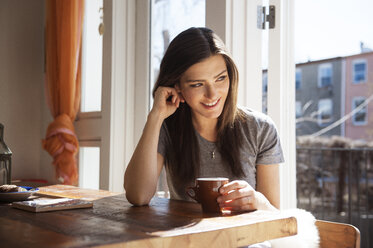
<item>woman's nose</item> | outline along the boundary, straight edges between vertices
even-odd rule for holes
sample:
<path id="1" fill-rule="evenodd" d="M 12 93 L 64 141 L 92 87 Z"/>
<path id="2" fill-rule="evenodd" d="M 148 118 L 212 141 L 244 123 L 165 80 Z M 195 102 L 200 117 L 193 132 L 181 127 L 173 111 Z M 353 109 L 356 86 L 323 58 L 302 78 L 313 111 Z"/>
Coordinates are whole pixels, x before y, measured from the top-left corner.
<path id="1" fill-rule="evenodd" d="M 217 91 L 214 85 L 206 85 L 205 95 L 207 98 L 214 99 L 217 94 Z"/>

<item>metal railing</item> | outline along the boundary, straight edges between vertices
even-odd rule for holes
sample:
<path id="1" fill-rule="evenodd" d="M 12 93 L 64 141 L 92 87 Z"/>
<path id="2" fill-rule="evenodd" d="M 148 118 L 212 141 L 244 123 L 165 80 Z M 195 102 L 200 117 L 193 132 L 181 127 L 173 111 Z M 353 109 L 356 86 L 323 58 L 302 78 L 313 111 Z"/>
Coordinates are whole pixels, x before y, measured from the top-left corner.
<path id="1" fill-rule="evenodd" d="M 361 248 L 370 247 L 373 243 L 371 236 L 373 236 L 373 148 L 355 148 L 351 149 L 341 148 L 299 148 L 297 150 L 297 202 L 298 208 L 306 209 L 314 214 L 317 219 L 341 222 L 351 224 L 359 228 L 361 235 Z"/>

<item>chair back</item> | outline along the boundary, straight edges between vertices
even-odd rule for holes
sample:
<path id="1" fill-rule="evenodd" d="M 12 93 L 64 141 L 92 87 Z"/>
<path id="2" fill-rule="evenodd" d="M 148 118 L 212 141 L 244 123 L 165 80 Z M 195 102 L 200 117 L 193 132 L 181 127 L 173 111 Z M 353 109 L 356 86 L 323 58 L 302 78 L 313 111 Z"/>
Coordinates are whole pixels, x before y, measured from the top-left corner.
<path id="1" fill-rule="evenodd" d="M 319 231 L 320 239 L 320 248 L 360 248 L 360 232 L 355 226 L 348 224 L 333 222 L 318 220 L 316 220 L 316 225 Z"/>

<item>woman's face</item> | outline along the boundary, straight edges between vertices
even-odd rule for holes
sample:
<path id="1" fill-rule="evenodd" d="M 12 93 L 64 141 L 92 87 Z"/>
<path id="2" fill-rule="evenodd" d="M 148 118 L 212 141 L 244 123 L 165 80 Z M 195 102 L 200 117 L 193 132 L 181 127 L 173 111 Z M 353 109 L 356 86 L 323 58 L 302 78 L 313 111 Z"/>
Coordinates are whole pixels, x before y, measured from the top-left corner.
<path id="1" fill-rule="evenodd" d="M 229 89 L 230 82 L 229 80 L 227 68 L 225 61 L 222 55 L 214 55 L 198 63 L 194 64 L 185 71 L 180 80 L 180 84 L 174 87 L 179 90 L 185 101 L 190 107 L 192 111 L 192 117 L 200 119 L 217 119 L 222 113 Z"/>

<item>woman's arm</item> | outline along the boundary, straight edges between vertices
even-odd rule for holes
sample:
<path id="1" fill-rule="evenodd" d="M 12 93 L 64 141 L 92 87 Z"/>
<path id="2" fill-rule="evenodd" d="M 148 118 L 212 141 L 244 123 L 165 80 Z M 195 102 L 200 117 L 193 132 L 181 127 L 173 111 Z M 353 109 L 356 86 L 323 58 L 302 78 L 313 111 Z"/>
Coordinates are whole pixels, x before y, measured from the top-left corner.
<path id="1" fill-rule="evenodd" d="M 279 169 L 279 165 L 277 164 L 274 164 L 270 165 L 257 165 L 257 188 L 256 190 L 261 193 L 268 199 L 271 204 L 272 205 L 278 209 L 280 208 L 280 192 Z"/>
<path id="2" fill-rule="evenodd" d="M 127 167 L 124 177 L 124 186 L 128 201 L 135 205 L 145 205 L 149 203 L 155 192 L 157 187 L 158 178 L 164 163 L 164 158 L 157 151 L 161 126 L 163 122 L 166 118 L 174 113 L 179 106 L 179 103 L 185 100 L 180 96 L 178 94 L 174 88 L 166 87 L 159 87 L 155 93 L 153 108 L 149 114 L 142 135 L 131 159 Z M 171 101 L 166 100 L 171 97 Z"/>
<path id="3" fill-rule="evenodd" d="M 135 205 L 145 205 L 149 203 L 156 190 L 158 178 L 164 162 L 162 155 L 158 154 L 157 151 L 160 129 L 163 121 L 156 117 L 150 114 L 138 144 L 127 167 L 124 178 L 124 187 L 126 192 L 126 196 L 129 202 Z"/>

